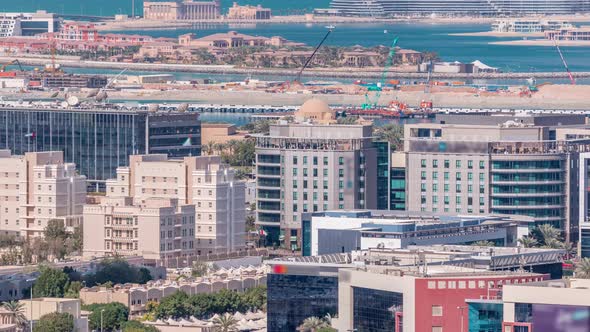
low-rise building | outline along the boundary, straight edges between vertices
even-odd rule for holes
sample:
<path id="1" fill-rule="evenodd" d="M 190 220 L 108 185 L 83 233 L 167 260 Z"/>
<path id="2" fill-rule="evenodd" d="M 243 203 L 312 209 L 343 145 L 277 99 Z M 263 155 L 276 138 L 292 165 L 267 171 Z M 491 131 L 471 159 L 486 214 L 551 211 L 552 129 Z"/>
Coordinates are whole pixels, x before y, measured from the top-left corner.
<path id="1" fill-rule="evenodd" d="M 271 19 L 271 8 L 264 8 L 260 5 L 254 6 L 249 5 L 241 6 L 235 1 L 232 6 L 228 9 L 227 19 L 232 20 L 267 20 Z"/>
<path id="2" fill-rule="evenodd" d="M 519 238 L 528 234 L 530 225 L 535 219 L 524 216 L 480 215 L 466 216 L 453 214 L 400 211 L 329 211 L 304 215 L 302 224 L 303 232 L 303 256 L 313 256 L 340 253 L 379 247 L 395 249 L 406 248 L 411 245 L 469 244 L 479 241 L 488 241 L 493 242 L 500 246 L 516 246 Z"/>
<path id="3" fill-rule="evenodd" d="M 186 34 L 179 36 L 179 44 L 183 46 L 199 48 L 220 48 L 222 49 L 235 48 L 247 46 L 272 46 L 276 47 L 291 46 L 301 46 L 301 43 L 295 43 L 278 36 L 269 37 L 257 36 L 253 36 L 240 33 L 236 31 L 230 31 L 225 33 L 218 33 L 198 38 L 193 33 Z"/>
<path id="4" fill-rule="evenodd" d="M 226 143 L 233 140 L 242 140 L 247 137 L 247 133 L 238 131 L 236 126 L 234 124 L 212 123 L 203 123 L 201 126 L 201 140 L 203 147 L 210 143 Z"/>
<path id="5" fill-rule="evenodd" d="M 53 32 L 59 30 L 59 20 L 55 14 L 40 10 L 33 13 L 0 13 L 0 38 L 18 36 L 32 36 L 36 34 L 48 32 Z"/>
<path id="6" fill-rule="evenodd" d="M 220 0 L 205 0 L 201 1 L 189 0 L 184 0 L 182 1 L 169 1 L 165 2 L 157 1 L 145 1 L 143 5 L 144 18 L 152 20 L 167 20 L 171 21 L 178 20 L 212 20 L 220 18 L 221 7 Z"/>
<path id="7" fill-rule="evenodd" d="M 74 320 L 74 326 L 75 332 L 85 332 L 89 331 L 88 318 L 81 315 L 81 303 L 80 299 L 51 298 L 45 297 L 43 298 L 35 298 L 31 300 L 24 300 L 18 301 L 23 304 L 22 314 L 24 314 L 27 320 L 33 321 L 33 327 L 42 316 L 52 313 L 68 313 L 72 315 Z"/>
<path id="8" fill-rule="evenodd" d="M 566 28 L 557 30 L 545 31 L 545 38 L 549 40 L 560 41 L 590 41 L 590 26 L 583 26 L 578 28 Z"/>
<path id="9" fill-rule="evenodd" d="M 42 236 L 45 228 L 50 220 L 58 219 L 62 220 L 67 230 L 72 231 L 82 223 L 82 212 L 86 194 L 86 177 L 78 174 L 76 170 L 76 165 L 72 163 L 64 163 L 63 152 L 59 151 L 41 152 L 30 152 L 22 156 L 11 155 L 10 150 L 0 150 L 0 186 L 3 190 L 0 201 L 0 231 L 5 234 L 27 237 Z M 27 136 L 19 139 L 27 141 L 31 144 L 36 144 L 38 134 L 43 138 L 45 134 L 32 131 Z"/>
<path id="10" fill-rule="evenodd" d="M 550 30 L 556 30 L 574 28 L 574 25 L 566 21 L 544 20 L 535 20 L 517 19 L 515 20 L 497 20 L 492 23 L 492 31 L 506 33 L 541 33 Z"/>
<path id="11" fill-rule="evenodd" d="M 293 331 L 307 318 L 313 316 L 322 317 L 329 313 L 333 317 L 332 325 L 340 331 L 367 330 L 402 331 L 401 324 L 403 320 L 403 331 L 468 331 L 468 316 L 466 299 L 498 297 L 504 285 L 526 283 L 561 277 L 561 261 L 564 250 L 543 249 L 460 246 L 413 246 L 408 249 L 375 248 L 343 254 L 335 254 L 305 257 L 293 257 L 266 261 L 271 267 L 267 282 L 268 332 Z"/>

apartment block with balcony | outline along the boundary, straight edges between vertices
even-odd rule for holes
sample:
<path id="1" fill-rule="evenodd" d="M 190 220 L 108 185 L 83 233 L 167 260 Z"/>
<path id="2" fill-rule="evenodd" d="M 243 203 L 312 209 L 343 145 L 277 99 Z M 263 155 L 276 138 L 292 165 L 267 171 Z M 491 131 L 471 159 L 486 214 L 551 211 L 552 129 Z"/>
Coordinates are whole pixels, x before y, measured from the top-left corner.
<path id="1" fill-rule="evenodd" d="M 86 193 L 86 178 L 76 173 L 76 165 L 71 163 L 64 163 L 62 151 L 27 153 L 23 156 L 14 155 L 8 150 L 0 150 L 0 188 L 2 192 L 0 196 L 0 233 L 26 237 L 42 236 L 45 228 L 51 219 L 62 219 L 67 230 L 72 231 L 82 223 L 82 211 Z"/>
<path id="2" fill-rule="evenodd" d="M 310 99 L 295 113 L 295 122 L 289 123 L 285 121 L 271 126 L 269 135 L 256 135 L 257 214 L 256 221 L 265 232 L 267 244 L 279 244 L 284 247 L 297 250 L 301 247 L 301 222 L 303 213 L 334 210 L 377 208 L 378 195 L 378 148 L 372 140 L 372 125 L 364 122 L 350 125 L 341 125 L 336 123 L 335 112 L 323 101 L 316 99 Z M 388 186 L 384 186 L 384 207 L 388 205 Z M 384 182 L 388 182 L 388 165 L 385 161 Z M 388 150 L 383 153 L 388 161 Z"/>
<path id="3" fill-rule="evenodd" d="M 417 211 L 465 213 L 487 213 L 531 216 L 537 223 L 549 223 L 563 230 L 567 240 L 576 240 L 578 236 L 578 193 L 577 186 L 579 153 L 586 151 L 588 144 L 587 140 L 569 139 L 563 133 L 569 130 L 585 130 L 585 120 L 577 115 L 567 116 L 515 114 L 492 116 L 485 115 L 442 115 L 437 117 L 437 123 L 407 125 L 405 129 L 405 149 L 407 161 L 407 194 L 408 210 Z"/>
<path id="4" fill-rule="evenodd" d="M 245 249 L 245 183 L 234 179 L 234 170 L 221 162 L 221 158 L 216 156 L 200 157 L 186 157 L 182 159 L 170 159 L 165 155 L 152 154 L 154 155 L 130 155 L 130 166 L 117 168 L 117 179 L 107 180 L 107 198 L 117 199 L 132 205 L 156 199 L 172 202 L 170 207 L 191 206 L 195 214 L 189 217 L 192 229 L 187 230 L 192 238 L 187 244 L 189 250 L 193 250 L 195 255 L 213 254 L 239 251 Z M 165 244 L 167 251 L 169 244 Z M 133 244 L 133 250 L 137 250 Z"/>

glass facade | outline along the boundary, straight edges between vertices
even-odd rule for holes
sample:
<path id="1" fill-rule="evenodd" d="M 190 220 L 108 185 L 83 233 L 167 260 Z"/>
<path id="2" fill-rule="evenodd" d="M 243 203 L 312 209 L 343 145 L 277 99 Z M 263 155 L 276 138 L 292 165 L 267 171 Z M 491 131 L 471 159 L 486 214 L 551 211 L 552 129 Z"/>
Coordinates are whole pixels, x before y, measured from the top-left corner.
<path id="1" fill-rule="evenodd" d="M 388 142 L 374 142 L 377 149 L 377 210 L 389 210 L 390 198 L 389 178 L 390 174 L 390 150 Z"/>
<path id="2" fill-rule="evenodd" d="M 468 304 L 469 332 L 502 332 L 503 312 L 503 306 L 502 302 L 470 302 Z"/>
<path id="3" fill-rule="evenodd" d="M 323 317 L 329 314 L 336 317 L 338 310 L 338 277 L 302 275 L 276 274 L 269 274 L 267 282 L 267 328 L 269 332 L 274 332 L 297 331 L 297 327 L 308 317 Z"/>
<path id="4" fill-rule="evenodd" d="M 502 214 L 518 214 L 533 217 L 540 223 L 548 223 L 562 229 L 565 216 L 565 199 L 566 183 L 564 167 L 566 161 L 561 159 L 549 160 L 493 160 L 491 166 L 491 212 Z"/>
<path id="5" fill-rule="evenodd" d="M 353 325 L 355 330 L 361 332 L 386 332 L 395 331 L 396 318 L 395 317 L 395 312 L 403 312 L 403 294 L 399 293 L 358 287 L 353 287 Z"/>
<path id="6" fill-rule="evenodd" d="M 406 210 L 406 172 L 405 168 L 392 167 L 390 173 L 391 174 L 390 179 L 390 210 Z"/>
<path id="7" fill-rule="evenodd" d="M 590 257 L 590 228 L 586 228 L 585 227 L 581 228 L 581 236 L 580 240 L 581 248 L 581 256 L 584 257 Z"/>
<path id="8" fill-rule="evenodd" d="M 128 165 L 128 156 L 134 154 L 157 153 L 165 153 L 171 156 L 179 156 L 200 155 L 200 124 L 197 114 L 150 114 L 146 112 L 77 110 L 78 111 L 26 109 L 0 109 L 0 148 L 11 150 L 16 155 L 38 151 L 63 151 L 65 161 L 76 163 L 79 172 L 87 177 L 90 184 L 104 189 L 104 180 L 116 177 L 116 167 Z"/>
<path id="9" fill-rule="evenodd" d="M 515 303 L 515 318 L 516 322 L 521 322 L 532 323 L 532 330 L 538 332 L 590 332 L 590 307 L 582 306 L 543 304 Z"/>

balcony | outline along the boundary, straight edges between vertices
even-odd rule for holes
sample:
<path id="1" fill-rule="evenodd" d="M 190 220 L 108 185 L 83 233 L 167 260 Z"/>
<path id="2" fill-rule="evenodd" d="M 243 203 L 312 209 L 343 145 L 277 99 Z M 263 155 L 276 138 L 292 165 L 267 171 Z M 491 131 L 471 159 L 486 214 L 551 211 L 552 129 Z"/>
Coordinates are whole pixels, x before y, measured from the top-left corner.
<path id="1" fill-rule="evenodd" d="M 541 204 L 537 205 L 521 205 L 523 204 L 517 205 L 496 205 L 492 204 L 491 208 L 493 209 L 510 210 L 519 210 L 540 209 L 561 209 L 566 207 L 563 205 L 558 204 L 544 205 Z"/>
<path id="2" fill-rule="evenodd" d="M 565 170 L 560 168 L 544 168 L 546 169 L 540 168 L 510 168 L 502 169 L 498 168 L 494 168 L 489 172 L 494 173 L 547 173 L 554 173 L 565 172 Z"/>
<path id="3" fill-rule="evenodd" d="M 493 180 L 493 178 L 491 182 L 492 184 L 503 185 L 523 185 L 550 184 L 548 185 L 557 184 L 563 184 L 566 182 L 563 180 L 541 180 L 533 181 L 511 180 Z"/>
<path id="4" fill-rule="evenodd" d="M 519 193 L 503 192 L 494 192 L 490 195 L 493 197 L 508 197 L 506 198 L 513 197 L 552 197 L 565 196 L 565 193 L 561 192 L 551 192 L 533 193 L 529 193 L 523 192 Z"/>

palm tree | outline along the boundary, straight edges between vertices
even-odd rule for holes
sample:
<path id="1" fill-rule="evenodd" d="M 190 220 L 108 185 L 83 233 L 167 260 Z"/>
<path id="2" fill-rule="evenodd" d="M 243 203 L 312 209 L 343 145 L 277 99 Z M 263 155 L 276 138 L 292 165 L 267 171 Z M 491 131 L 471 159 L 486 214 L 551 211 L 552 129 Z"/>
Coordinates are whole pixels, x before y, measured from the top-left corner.
<path id="1" fill-rule="evenodd" d="M 395 124 L 389 124 L 384 126 L 376 128 L 375 135 L 378 139 L 378 140 L 387 141 L 391 144 L 392 151 L 399 151 L 403 149 L 403 143 L 404 131 L 403 126 Z"/>
<path id="2" fill-rule="evenodd" d="M 560 243 L 560 231 L 552 225 L 548 224 L 545 224 L 538 226 L 536 230 L 540 237 L 544 246 L 554 248 L 559 248 L 558 244 Z"/>
<path id="3" fill-rule="evenodd" d="M 234 332 L 238 331 L 237 326 L 238 320 L 234 319 L 232 315 L 228 313 L 227 313 L 222 316 L 218 317 L 217 317 L 212 321 L 215 325 L 215 332 Z"/>
<path id="4" fill-rule="evenodd" d="M 577 278 L 590 279 L 590 258 L 582 258 L 582 260 L 576 265 L 575 276 Z"/>
<path id="5" fill-rule="evenodd" d="M 13 323 L 17 325 L 21 331 L 27 324 L 27 319 L 24 313 L 24 304 L 17 301 L 10 301 L 2 304 L 2 307 L 9 312 L 12 317 Z"/>
<path id="6" fill-rule="evenodd" d="M 302 324 L 298 327 L 298 331 L 303 332 L 315 332 L 320 329 L 323 328 L 328 327 L 328 325 L 325 320 L 322 319 L 317 317 L 309 317 L 304 320 Z"/>
<path id="7" fill-rule="evenodd" d="M 577 248 L 570 242 L 566 242 L 562 244 L 562 248 L 566 251 L 566 259 L 570 259 L 572 257 L 576 256 Z"/>
<path id="8" fill-rule="evenodd" d="M 216 144 L 212 141 L 208 141 L 205 146 L 206 154 L 208 155 L 212 155 L 214 151 L 215 145 Z"/>
<path id="9" fill-rule="evenodd" d="M 538 246 L 539 243 L 538 242 L 533 236 L 523 236 L 522 238 L 518 239 L 518 242 L 522 247 L 527 248 L 532 248 Z"/>

